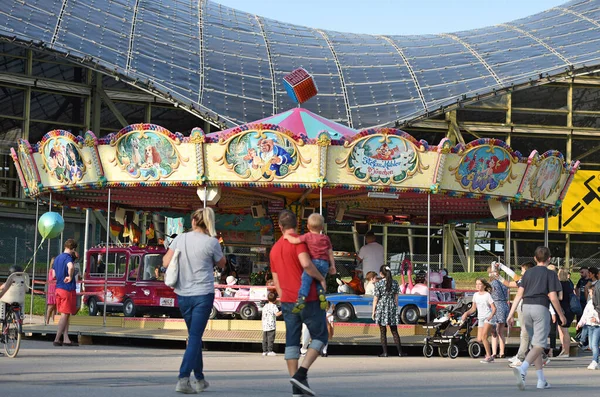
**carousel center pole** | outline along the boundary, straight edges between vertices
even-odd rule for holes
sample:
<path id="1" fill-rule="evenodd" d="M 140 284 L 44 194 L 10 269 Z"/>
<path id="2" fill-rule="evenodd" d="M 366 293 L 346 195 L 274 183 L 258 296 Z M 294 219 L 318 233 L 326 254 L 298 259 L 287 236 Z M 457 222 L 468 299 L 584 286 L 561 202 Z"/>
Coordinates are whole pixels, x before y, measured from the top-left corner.
<path id="1" fill-rule="evenodd" d="M 206 209 L 207 205 L 207 187 L 205 184 L 204 189 L 204 195 L 203 204 L 203 208 Z"/>
<path id="2" fill-rule="evenodd" d="M 106 326 L 106 310 L 107 304 L 106 306 L 107 290 L 107 280 L 109 260 L 109 250 L 110 228 L 110 221 L 111 199 L 111 190 L 109 187 L 108 192 L 107 219 L 106 222 L 106 248 L 105 259 L 104 290 L 104 294 L 103 303 L 104 301 L 103 310 L 103 326 Z"/>
<path id="3" fill-rule="evenodd" d="M 36 212 L 34 228 L 34 248 L 33 259 L 32 278 L 31 285 L 33 289 L 35 278 L 35 271 L 37 254 L 37 250 L 38 244 L 37 246 L 38 237 L 37 226 L 39 219 L 39 197 L 36 200 Z M 30 315 L 30 324 L 32 323 L 33 317 L 33 292 L 31 296 Z"/>
<path id="4" fill-rule="evenodd" d="M 549 232 L 548 217 L 548 213 L 546 210 L 544 218 L 544 245 L 545 247 L 549 247 Z"/>
<path id="5" fill-rule="evenodd" d="M 427 297 L 427 324 L 431 323 L 430 322 L 430 266 L 431 244 L 431 231 L 430 233 L 431 225 L 431 193 L 427 193 L 427 220 L 428 218 L 427 227 L 427 292 L 428 290 Z M 428 336 L 429 334 L 429 326 L 428 329 Z"/>
<path id="6" fill-rule="evenodd" d="M 511 204 L 509 201 L 508 206 L 506 228 L 505 255 L 505 264 L 509 267 L 511 267 L 510 262 L 511 264 L 511 245 L 510 247 L 511 241 Z"/>
<path id="7" fill-rule="evenodd" d="M 90 213 L 91 211 L 88 207 L 86 210 L 85 220 L 84 243 L 83 267 L 83 273 L 81 274 L 85 275 L 87 271 L 88 262 L 87 259 L 87 255 L 89 243 L 89 233 Z M 82 283 L 82 291 L 85 291 L 85 283 Z"/>
<path id="8" fill-rule="evenodd" d="M 51 245 L 51 239 L 48 239 L 47 248 L 47 256 L 46 277 L 46 283 L 45 288 L 47 292 L 48 279 L 50 263 L 51 253 L 50 255 Z M 52 192 L 50 192 L 49 201 L 49 212 L 52 212 Z M 44 322 L 46 322 L 46 314 L 48 309 L 47 306 L 47 299 L 45 299 L 46 303 L 45 302 Z M 32 291 L 32 300 L 34 295 L 34 294 L 33 290 Z M 32 289 L 33 289 L 33 282 L 32 283 Z M 35 259 L 34 261 L 34 267 L 35 265 Z"/>
<path id="9" fill-rule="evenodd" d="M 323 214 L 323 189 L 321 186 L 319 189 L 319 212 L 322 217 Z"/>

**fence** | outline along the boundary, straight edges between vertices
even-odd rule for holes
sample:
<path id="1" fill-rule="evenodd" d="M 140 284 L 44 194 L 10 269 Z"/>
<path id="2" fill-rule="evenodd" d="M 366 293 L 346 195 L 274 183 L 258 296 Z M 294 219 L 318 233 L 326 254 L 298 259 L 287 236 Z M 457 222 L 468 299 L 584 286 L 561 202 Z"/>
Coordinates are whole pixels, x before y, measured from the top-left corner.
<path id="1" fill-rule="evenodd" d="M 7 273 L 10 267 L 16 265 L 24 268 L 32 259 L 35 249 L 34 244 L 34 240 L 16 237 L 0 239 L 0 273 Z M 37 252 L 36 259 L 36 274 L 38 266 L 43 266 L 45 271 L 47 260 L 48 245 L 45 241 L 43 245 Z M 55 239 L 51 241 L 50 251 L 53 256 L 62 252 L 59 239 Z M 32 265 L 30 265 L 29 272 L 31 272 Z M 37 241 L 40 245 L 41 239 Z"/>

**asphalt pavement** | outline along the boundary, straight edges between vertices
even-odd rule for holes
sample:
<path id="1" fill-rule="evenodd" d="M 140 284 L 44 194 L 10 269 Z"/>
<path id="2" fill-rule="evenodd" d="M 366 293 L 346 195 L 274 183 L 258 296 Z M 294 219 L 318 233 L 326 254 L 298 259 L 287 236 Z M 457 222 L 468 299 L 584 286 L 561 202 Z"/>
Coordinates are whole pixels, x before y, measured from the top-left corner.
<path id="1" fill-rule="evenodd" d="M 319 358 L 309 373 L 309 383 L 319 396 L 330 397 L 365 396 L 371 395 L 380 397 L 410 395 L 445 397 L 454 396 L 529 395 L 536 393 L 552 396 L 571 394 L 590 396 L 597 395 L 600 389 L 600 372 L 585 369 L 592 359 L 589 353 L 583 357 L 554 359 L 545 370 L 546 378 L 554 388 L 547 390 L 536 390 L 536 370 L 529 371 L 526 391 L 520 392 L 516 387 L 512 372 L 506 360 L 498 360 L 494 363 L 484 364 L 468 357 L 460 357 L 454 360 L 435 356 L 428 359 L 418 354 L 417 350 L 412 351 L 413 356 L 380 358 L 374 355 L 351 355 L 353 347 L 343 355 L 330 354 L 327 358 Z M 180 395 L 174 391 L 183 351 L 182 347 L 148 347 L 105 345 L 87 345 L 76 347 L 54 347 L 50 341 L 25 339 L 16 359 L 0 356 L 0 396 L 21 396 L 66 397 L 173 396 Z M 292 395 L 282 353 L 275 357 L 263 357 L 260 352 L 206 351 L 204 355 L 205 375 L 211 386 L 204 394 L 224 397 L 251 396 L 270 397 Z"/>

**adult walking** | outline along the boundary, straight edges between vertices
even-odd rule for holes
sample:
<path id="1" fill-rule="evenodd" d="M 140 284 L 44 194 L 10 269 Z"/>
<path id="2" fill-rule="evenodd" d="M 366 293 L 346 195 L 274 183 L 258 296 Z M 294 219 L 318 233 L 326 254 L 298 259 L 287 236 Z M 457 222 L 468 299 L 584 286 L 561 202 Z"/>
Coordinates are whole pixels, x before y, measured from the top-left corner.
<path id="1" fill-rule="evenodd" d="M 380 274 L 382 279 L 375 284 L 375 289 L 374 293 L 372 319 L 379 325 L 380 333 L 380 340 L 383 352 L 378 357 L 388 357 L 387 340 L 387 326 L 389 326 L 395 343 L 397 347 L 399 356 L 404 356 L 402 350 L 401 341 L 398 333 L 397 326 L 399 322 L 398 311 L 398 297 L 400 290 L 398 282 L 392 278 L 391 270 L 389 266 L 384 265 L 380 267 Z"/>
<path id="2" fill-rule="evenodd" d="M 528 270 L 524 275 L 508 316 L 508 323 L 511 327 L 514 322 L 513 317 L 519 303 L 523 299 L 522 313 L 523 323 L 531 340 L 531 348 L 522 365 L 512 369 L 517 381 L 518 389 L 524 390 L 527 372 L 530 365 L 535 365 L 538 380 L 537 389 L 548 389 L 550 385 L 545 378 L 543 371 L 543 365 L 542 354 L 546 346 L 549 333 L 550 315 L 548 308 L 550 303 L 556 308 L 560 308 L 557 292 L 561 289 L 557 274 L 547 269 L 550 259 L 550 250 L 546 247 L 537 247 L 534 256 L 536 266 Z M 560 309 L 558 314 L 561 322 L 566 323 L 565 317 Z"/>
<path id="3" fill-rule="evenodd" d="M 195 211 L 191 216 L 192 231 L 178 235 L 171 243 L 168 250 L 163 259 L 163 267 L 168 267 L 176 249 L 180 251 L 178 259 L 178 280 L 175 286 L 179 307 L 188 329 L 188 343 L 180 366 L 179 377 L 175 391 L 188 394 L 204 391 L 209 385 L 203 374 L 202 343 L 202 336 L 207 324 L 214 300 L 214 265 L 224 268 L 226 261 L 216 236 L 215 225 L 215 216 L 212 208 L 203 208 Z M 195 376 L 195 381 L 189 381 L 192 370 Z"/>
<path id="4" fill-rule="evenodd" d="M 286 326 L 286 339 L 285 358 L 292 385 L 292 396 L 299 397 L 306 395 L 315 396 L 307 381 L 307 372 L 319 355 L 322 349 L 328 343 L 328 332 L 326 324 L 325 311 L 320 308 L 315 282 L 311 285 L 304 309 L 298 313 L 293 313 L 293 311 L 301 284 L 301 279 L 303 271 L 316 280 L 325 288 L 325 279 L 311 261 L 307 246 L 303 243 L 294 245 L 282 237 L 273 246 L 270 253 L 270 262 L 274 283 L 281 302 L 281 308 Z M 295 231 L 297 224 L 297 218 L 292 212 L 285 210 L 279 214 L 279 227 L 284 236 L 298 237 Z M 299 368 L 300 346 L 302 324 L 306 325 L 312 339 L 302 363 Z"/>
<path id="5" fill-rule="evenodd" d="M 56 346 L 78 346 L 78 342 L 72 342 L 69 337 L 68 332 L 69 330 L 70 316 L 77 313 L 76 290 L 75 268 L 74 261 L 77 257 L 76 251 L 78 244 L 74 239 L 67 239 L 64 244 L 64 249 L 63 253 L 57 256 L 54 261 L 53 267 L 56 278 L 55 298 L 57 310 L 60 314 L 60 318 L 57 333 L 53 345 Z"/>
<path id="6" fill-rule="evenodd" d="M 566 322 L 562 322 L 558 324 L 558 330 L 561 343 L 561 351 L 557 357 L 561 358 L 562 357 L 566 358 L 569 357 L 570 347 L 570 335 L 568 330 L 574 319 L 574 314 L 571 310 L 570 305 L 570 299 L 574 292 L 572 283 L 569 280 L 569 271 L 562 267 L 558 272 L 558 276 L 562 289 L 562 295 L 559 294 L 560 307 L 558 310 L 562 309 Z"/>
<path id="7" fill-rule="evenodd" d="M 492 319 L 491 323 L 493 323 L 491 340 L 492 356 L 495 358 L 505 358 L 506 332 L 506 323 L 509 310 L 508 302 L 509 300 L 509 290 L 498 278 L 498 273 L 489 268 L 490 284 L 492 288 L 491 294 L 496 310 Z M 498 352 L 498 346 L 499 348 L 499 355 Z"/>

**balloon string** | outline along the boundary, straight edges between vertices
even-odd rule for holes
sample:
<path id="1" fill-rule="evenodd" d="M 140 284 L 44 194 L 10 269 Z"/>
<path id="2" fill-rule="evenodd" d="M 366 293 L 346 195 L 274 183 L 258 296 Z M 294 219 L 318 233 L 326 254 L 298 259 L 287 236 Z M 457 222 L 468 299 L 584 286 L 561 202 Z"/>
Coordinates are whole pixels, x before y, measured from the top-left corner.
<path id="1" fill-rule="evenodd" d="M 45 241 L 45 237 L 44 237 L 37 248 L 24 269 L 23 272 L 26 272 L 27 268 L 31 265 L 32 261 L 36 254 L 42 246 L 42 245 Z"/>

